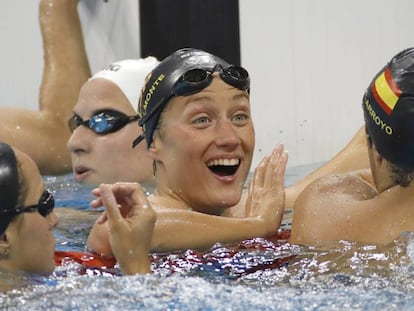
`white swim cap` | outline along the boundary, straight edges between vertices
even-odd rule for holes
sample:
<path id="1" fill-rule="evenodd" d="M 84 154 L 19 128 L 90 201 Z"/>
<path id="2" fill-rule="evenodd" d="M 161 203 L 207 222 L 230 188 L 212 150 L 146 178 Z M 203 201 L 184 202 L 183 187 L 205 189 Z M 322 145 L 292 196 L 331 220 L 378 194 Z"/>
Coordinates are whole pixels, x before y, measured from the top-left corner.
<path id="1" fill-rule="evenodd" d="M 90 79 L 103 78 L 111 81 L 117 85 L 125 95 L 134 109 L 137 110 L 139 97 L 147 75 L 159 62 L 155 57 L 149 56 L 149 57 L 138 59 L 128 59 L 113 63 L 107 66 L 102 70 L 93 75 Z"/>

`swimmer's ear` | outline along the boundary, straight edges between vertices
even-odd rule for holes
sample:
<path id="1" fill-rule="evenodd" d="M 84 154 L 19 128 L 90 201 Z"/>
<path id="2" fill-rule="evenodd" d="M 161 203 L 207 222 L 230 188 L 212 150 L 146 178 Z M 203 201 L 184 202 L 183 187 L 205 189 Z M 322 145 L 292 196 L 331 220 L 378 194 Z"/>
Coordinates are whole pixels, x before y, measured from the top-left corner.
<path id="1" fill-rule="evenodd" d="M 158 134 L 154 134 L 153 140 L 149 148 L 148 149 L 150 153 L 152 156 L 153 160 L 159 160 L 159 157 L 160 151 L 162 148 L 162 141 L 159 136 Z"/>

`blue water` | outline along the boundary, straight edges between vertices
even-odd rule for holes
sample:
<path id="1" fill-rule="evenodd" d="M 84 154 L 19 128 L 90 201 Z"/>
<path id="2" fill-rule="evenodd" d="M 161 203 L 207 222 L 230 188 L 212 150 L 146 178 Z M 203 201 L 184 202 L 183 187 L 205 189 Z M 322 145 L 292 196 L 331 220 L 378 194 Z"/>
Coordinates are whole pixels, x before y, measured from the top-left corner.
<path id="1" fill-rule="evenodd" d="M 79 264 L 71 263 L 57 268 L 51 277 L 21 277 L 24 286 L 0 295 L 1 309 L 14 310 L 414 310 L 414 237 L 412 233 L 405 233 L 398 240 L 385 246 L 366 245 L 344 242 L 328 250 L 301 247 L 285 243 L 282 236 L 279 240 L 253 239 L 230 245 L 216 245 L 206 252 L 191 250 L 166 254 L 151 254 L 153 274 L 122 277 L 112 271 L 83 269 Z M 58 250 L 85 250 L 85 240 L 95 217 L 89 206 L 91 188 L 79 187 L 69 176 L 45 178 L 47 185 L 54 191 L 60 211 L 70 210 L 66 218 L 61 218 L 56 233 Z M 311 167 L 288 170 L 287 179 L 288 184 L 307 172 Z M 283 228 L 289 228 L 289 223 L 285 223 Z M 70 213 L 74 208 L 76 213 Z"/>

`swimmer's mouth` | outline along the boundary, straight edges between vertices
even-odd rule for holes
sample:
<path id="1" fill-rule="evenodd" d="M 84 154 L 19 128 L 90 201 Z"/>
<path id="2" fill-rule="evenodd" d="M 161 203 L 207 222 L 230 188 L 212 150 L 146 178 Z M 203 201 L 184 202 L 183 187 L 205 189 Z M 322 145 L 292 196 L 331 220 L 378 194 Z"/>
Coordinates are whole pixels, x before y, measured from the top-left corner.
<path id="1" fill-rule="evenodd" d="M 240 159 L 239 159 L 233 158 L 235 159 L 218 159 L 212 160 L 207 163 L 208 168 L 215 174 L 219 176 L 231 176 L 235 174 L 240 165 Z"/>
<path id="2" fill-rule="evenodd" d="M 80 175 L 81 174 L 82 174 L 88 171 L 89 170 L 88 168 L 83 166 L 80 166 L 75 168 L 75 173 Z"/>

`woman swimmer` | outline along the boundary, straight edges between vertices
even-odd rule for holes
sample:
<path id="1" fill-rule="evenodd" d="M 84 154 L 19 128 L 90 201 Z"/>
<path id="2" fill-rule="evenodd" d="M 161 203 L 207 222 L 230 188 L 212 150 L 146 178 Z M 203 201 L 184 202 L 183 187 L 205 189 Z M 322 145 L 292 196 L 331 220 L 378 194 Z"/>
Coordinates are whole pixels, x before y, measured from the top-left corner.
<path id="1" fill-rule="evenodd" d="M 69 172 L 71 168 L 70 155 L 67 151 L 66 146 L 70 133 L 66 125 L 82 85 L 90 76 L 90 72 L 84 44 L 80 22 L 77 10 L 78 0 L 39 0 L 39 16 L 44 52 L 44 67 L 39 98 L 39 111 L 9 107 L 0 107 L 0 122 L 2 126 L 0 133 L 0 140 L 12 144 L 30 156 L 38 166 L 42 174 L 60 174 Z"/>
<path id="2" fill-rule="evenodd" d="M 118 181 L 151 183 L 153 179 L 151 164 L 151 159 L 145 147 L 141 146 L 135 150 L 131 148 L 131 142 L 141 130 L 138 125 L 136 109 L 139 98 L 139 89 L 143 86 L 145 77 L 159 62 L 153 57 L 148 57 L 144 59 L 125 60 L 113 63 L 97 73 L 82 86 L 77 103 L 73 109 L 73 115 L 69 121 L 69 126 L 72 133 L 67 145 L 72 157 L 72 164 L 74 177 L 76 181 L 90 184 L 113 183 Z"/>
<path id="3" fill-rule="evenodd" d="M 45 54 L 45 63 L 39 103 L 40 108 L 39 112 L 9 107 L 1 107 L 0 119 L 3 129 L 0 133 L 0 140 L 11 142 L 34 159 L 42 174 L 62 174 L 71 171 L 71 165 L 76 181 L 95 184 L 102 182 L 111 183 L 117 181 L 131 181 L 148 183 L 153 181 L 151 161 L 144 147 L 138 146 L 135 151 L 130 149 L 131 131 L 140 131 L 134 123 L 123 126 L 127 116 L 135 116 L 136 109 L 135 91 L 122 85 L 133 85 L 135 77 L 133 73 L 125 75 L 125 79 L 107 79 L 107 85 L 100 79 L 93 79 L 85 83 L 75 108 L 73 109 L 81 87 L 90 75 L 90 71 L 85 49 L 77 7 L 78 0 L 40 0 L 39 15 Z M 287 207 L 291 207 L 296 197 L 309 182 L 325 174 L 355 169 L 358 165 L 368 167 L 368 158 L 364 152 L 364 140 L 353 139 L 338 156 L 302 181 L 288 188 L 286 194 Z M 81 121 L 90 120 L 84 123 L 98 131 L 94 122 L 103 110 L 103 119 L 117 120 L 109 135 L 102 134 L 96 135 L 82 126 L 76 127 Z M 67 129 L 67 121 L 73 113 L 71 124 L 72 137 Z M 137 72 L 137 79 L 141 81 L 140 74 L 147 74 Z M 67 147 L 72 155 L 72 166 L 70 158 Z M 125 95 L 131 105 L 126 104 Z M 110 65 L 107 69 L 116 67 Z M 141 70 L 145 71 L 145 64 Z M 110 84 L 115 81 L 115 85 Z"/>
<path id="4" fill-rule="evenodd" d="M 54 200 L 52 194 L 46 190 L 41 176 L 35 163 L 27 155 L 0 141 L 0 270 L 4 271 L 15 272 L 21 271 L 40 274 L 50 274 L 55 268 L 54 254 L 55 240 L 53 234 L 53 228 L 59 223 L 54 211 Z M 145 273 L 149 271 L 148 253 L 155 218 L 155 214 L 147 203 L 145 194 L 134 184 L 120 184 L 115 189 L 103 184 L 99 189 L 102 195 L 102 199 L 107 207 L 108 225 L 111 246 L 124 274 Z M 128 206 L 123 205 L 121 211 L 118 205 L 111 204 L 115 201 L 114 196 L 127 192 L 131 200 Z"/>
<path id="5" fill-rule="evenodd" d="M 249 76 L 245 69 L 231 65 L 214 55 L 195 49 L 181 49 L 163 60 L 150 74 L 143 89 L 138 109 L 143 132 L 135 144 L 146 138 L 149 155 L 153 161 L 156 180 L 155 194 L 148 199 L 158 216 L 151 245 L 152 250 L 167 250 L 208 247 L 217 242 L 230 242 L 258 236 L 268 236 L 275 233 L 281 221 L 284 205 L 284 175 L 287 159 L 281 145 L 257 167 L 246 200 L 241 202 L 243 187 L 250 168 L 254 146 L 254 129 L 250 114 L 249 89 Z M 104 216 L 94 226 L 88 239 L 88 246 L 95 251 L 107 255 L 111 253 Z M 97 189 L 93 192 L 98 198 L 91 203 L 94 208 L 104 204 L 101 191 Z M 116 197 L 128 202 L 128 195 Z"/>

